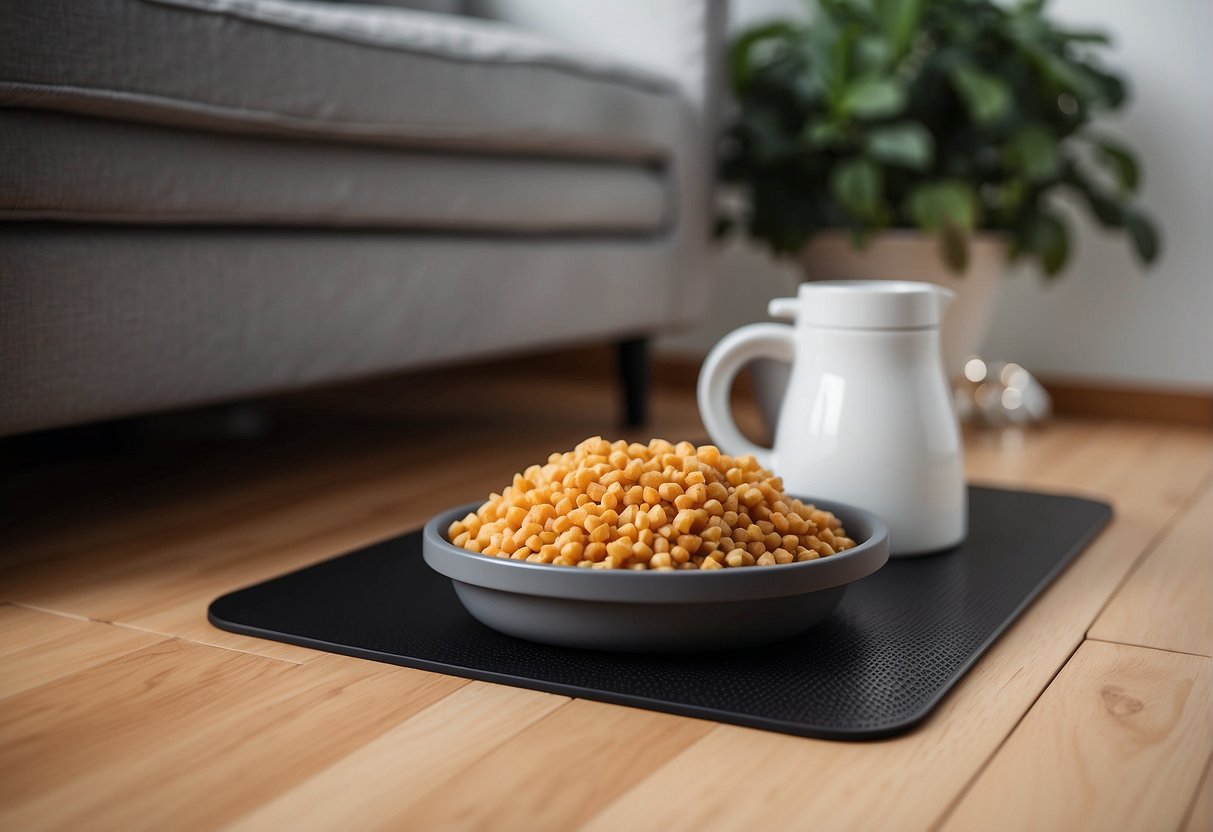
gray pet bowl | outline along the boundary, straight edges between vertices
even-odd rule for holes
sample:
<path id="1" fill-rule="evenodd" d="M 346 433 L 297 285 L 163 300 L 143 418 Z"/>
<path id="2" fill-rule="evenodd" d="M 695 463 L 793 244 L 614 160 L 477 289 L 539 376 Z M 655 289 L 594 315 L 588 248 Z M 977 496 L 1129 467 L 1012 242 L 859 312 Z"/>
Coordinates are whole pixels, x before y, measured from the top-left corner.
<path id="1" fill-rule="evenodd" d="M 857 547 L 817 560 L 782 565 L 708 571 L 640 572 L 625 570 L 593 570 L 487 557 L 452 545 L 445 534 L 451 523 L 478 509 L 480 503 L 467 504 L 438 514 L 424 527 L 423 554 L 429 567 L 452 579 L 457 595 L 470 614 L 489 627 L 514 637 L 561 646 L 633 652 L 687 651 L 731 648 L 773 641 L 800 633 L 821 622 L 839 602 L 848 584 L 878 570 L 888 561 L 888 534 L 884 522 L 867 511 L 833 501 L 809 500 L 838 516 Z"/>

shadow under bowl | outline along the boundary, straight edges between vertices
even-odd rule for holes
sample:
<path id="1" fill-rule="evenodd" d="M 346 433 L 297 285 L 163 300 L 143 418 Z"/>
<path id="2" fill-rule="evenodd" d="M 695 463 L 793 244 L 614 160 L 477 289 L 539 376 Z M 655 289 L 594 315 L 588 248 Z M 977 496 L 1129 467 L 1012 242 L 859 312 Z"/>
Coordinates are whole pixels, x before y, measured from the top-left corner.
<path id="1" fill-rule="evenodd" d="M 706 571 L 684 570 L 669 572 L 586 569 L 495 558 L 471 552 L 448 542 L 446 531 L 452 523 L 480 507 L 477 501 L 442 512 L 427 522 L 423 532 L 423 556 L 429 567 L 451 579 L 460 601 L 472 616 L 491 628 L 511 636 L 558 646 L 629 652 L 664 652 L 727 649 L 770 642 L 800 634 L 824 620 L 841 600 L 849 584 L 880 569 L 889 558 L 887 527 L 878 517 L 862 509 L 833 501 L 805 500 L 836 515 L 857 545 L 846 551 L 815 560 L 782 565 Z"/>

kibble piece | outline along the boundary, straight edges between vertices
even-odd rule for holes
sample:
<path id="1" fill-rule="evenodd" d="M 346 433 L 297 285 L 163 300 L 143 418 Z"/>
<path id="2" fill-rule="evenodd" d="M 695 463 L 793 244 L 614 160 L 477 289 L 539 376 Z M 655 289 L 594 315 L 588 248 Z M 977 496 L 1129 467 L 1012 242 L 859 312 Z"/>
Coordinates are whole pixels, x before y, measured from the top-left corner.
<path id="1" fill-rule="evenodd" d="M 782 480 L 759 466 L 753 457 L 728 457 L 715 448 L 655 439 L 646 444 L 608 441 L 592 436 L 570 452 L 549 454 L 546 463 L 533 465 L 514 475 L 509 486 L 448 528 L 448 539 L 455 545 L 482 555 L 581 568 L 652 570 L 737 568 L 805 562 L 856 546 L 836 516 L 784 494 Z"/>

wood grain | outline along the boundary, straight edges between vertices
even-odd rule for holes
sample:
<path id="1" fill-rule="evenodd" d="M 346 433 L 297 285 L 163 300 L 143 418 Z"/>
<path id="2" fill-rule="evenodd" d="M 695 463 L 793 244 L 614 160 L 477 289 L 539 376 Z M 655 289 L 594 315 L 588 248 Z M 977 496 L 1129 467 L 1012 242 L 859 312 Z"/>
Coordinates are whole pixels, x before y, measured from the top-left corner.
<path id="1" fill-rule="evenodd" d="M 1186 822 L 1184 826 L 1184 832 L 1209 832 L 1213 827 L 1213 758 L 1210 759 L 1205 768 L 1204 775 L 1188 810 Z"/>
<path id="2" fill-rule="evenodd" d="M 861 745 L 811 741 L 727 726 L 718 728 L 595 817 L 590 829 L 743 828 L 764 824 L 793 827 L 810 817 L 827 828 L 891 828 L 909 830 L 929 828 L 992 754 L 1083 639 L 1085 631 L 1138 557 L 1181 507 L 1168 507 L 1183 498 L 1182 490 L 1169 488 L 1179 476 L 1194 490 L 1210 472 L 1207 466 L 1177 466 L 1173 451 L 1150 429 L 1117 426 L 1092 432 L 1057 466 L 1045 465 L 1035 478 L 1055 489 L 1087 484 L 1124 499 L 1115 499 L 1119 513 L 1110 526 L 995 645 L 916 733 L 889 741 Z M 731 788 L 722 791 L 714 781 L 687 779 L 688 771 L 713 771 L 728 768 Z M 813 772 L 813 789 L 794 778 L 772 778 L 768 773 L 782 770 Z M 969 458 L 971 473 L 981 476 L 983 456 Z M 734 800 L 737 791 L 762 794 L 762 800 Z M 673 789 L 683 797 L 675 804 L 666 798 Z M 1167 466 L 1152 459 L 1164 456 Z"/>
<path id="3" fill-rule="evenodd" d="M 355 752 L 308 778 L 239 820 L 233 828 L 244 830 L 312 830 L 392 828 L 389 821 L 443 782 L 451 779 L 518 733 L 566 703 L 566 698 L 526 690 L 472 682 L 399 724 Z M 333 800 L 334 795 L 357 794 L 357 801 Z"/>
<path id="4" fill-rule="evenodd" d="M 1135 644 L 1169 650 L 1213 656 L 1213 544 L 1213 488 L 1208 488 L 1157 544 L 1119 590 L 1090 629 L 1089 637 L 1106 641 Z"/>
<path id="5" fill-rule="evenodd" d="M 709 722 L 576 699 L 506 742 L 425 795 L 417 804 L 406 800 L 374 826 L 384 829 L 416 828 L 429 830 L 491 828 L 497 829 L 560 830 L 574 827 L 713 728 Z"/>
<path id="6" fill-rule="evenodd" d="M 160 637 L 151 634 L 101 623 L 65 617 L 8 605 L 0 605 L 0 700 L 5 698 L 162 641 Z"/>
<path id="7" fill-rule="evenodd" d="M 1002 485 L 1084 493 L 1112 501 L 1118 514 L 1111 526 L 995 646 L 919 731 L 887 742 L 852 744 L 813 741 L 427 674 L 223 633 L 205 623 L 205 604 L 225 592 L 415 526 L 434 510 L 498 487 L 512 471 L 592 434 L 617 435 L 610 387 L 589 377 L 549 379 L 485 376 L 472 382 L 438 374 L 429 382 L 386 383 L 295 398 L 274 412 L 275 432 L 265 440 L 180 448 L 153 443 L 118 458 L 75 459 L 11 476 L 0 492 L 19 501 L 0 526 L 0 600 L 19 601 L 41 611 L 0 606 L 0 678 L 25 676 L 0 703 L 0 828 L 226 826 L 247 828 L 628 828 L 930 828 L 1000 761 L 1015 731 L 1134 566 L 1144 575 L 1164 542 L 1191 558 L 1192 537 L 1163 537 L 1192 523 L 1193 501 L 1213 473 L 1213 434 L 1149 424 L 1060 420 L 1043 430 L 966 433 L 969 476 Z M 664 390 L 655 401 L 653 428 L 626 437 L 701 438 L 693 396 Z M 1166 802 L 1168 817 L 1182 817 L 1197 795 L 1179 787 L 1145 786 L 1148 801 Z M 1206 760 L 1213 751 L 1213 737 L 1191 731 Z M 754 426 L 754 409 L 742 408 L 741 421 Z"/>
<path id="8" fill-rule="evenodd" d="M 53 812 L 71 810 L 63 804 L 63 793 L 80 794 L 79 781 L 103 773 L 109 776 L 98 797 L 118 791 L 122 777 L 120 762 L 153 751 L 162 741 L 188 725 L 204 725 L 224 710 L 236 707 L 249 691 L 293 668 L 288 663 L 169 640 L 6 699 L 0 712 L 0 826 L 11 828 L 53 825 Z"/>
<path id="9" fill-rule="evenodd" d="M 221 519 L 200 518 L 167 538 L 156 536 L 134 542 L 124 539 L 110 547 L 82 551 L 17 567 L 10 576 L 8 598 L 42 608 L 126 624 L 160 633 L 299 662 L 308 660 L 315 654 L 296 647 L 226 633 L 208 626 L 205 611 L 210 601 L 227 590 L 256 582 L 406 530 L 443 506 L 437 499 L 423 496 L 428 487 L 401 467 L 392 474 L 368 476 L 336 491 L 318 490 L 306 496 L 292 494 L 280 501 L 258 501 L 255 507 Z M 435 483 L 449 491 L 462 482 L 467 470 Z"/>
<path id="10" fill-rule="evenodd" d="M 309 429 L 298 441 L 304 447 L 283 447 L 246 460 L 244 464 L 229 467 L 209 459 L 193 496 L 212 511 L 198 511 L 170 501 L 172 524 L 145 510 L 145 502 L 159 503 L 159 494 L 134 487 L 131 504 L 121 501 L 125 490 L 117 491 L 107 526 L 85 509 L 86 522 L 78 530 L 70 513 L 62 514 L 56 532 L 4 530 L 39 553 L 40 557 L 24 556 L 0 570 L 0 601 L 9 600 L 71 615 L 115 622 L 165 635 L 300 663 L 312 659 L 314 651 L 220 631 L 206 623 L 205 608 L 218 595 L 417 527 L 438 510 L 497 489 L 510 473 L 546 456 L 555 447 L 570 447 L 590 434 L 619 435 L 603 402 L 609 391 L 582 384 L 537 385 L 527 381 L 498 386 L 505 395 L 538 402 L 535 412 L 483 413 L 474 438 L 462 436 L 469 423 L 466 401 L 456 386 L 435 387 L 421 402 L 433 415 L 420 419 L 415 391 L 409 391 L 410 419 L 397 412 L 404 406 L 390 399 L 362 419 L 356 395 L 341 402 L 348 414 L 329 435 L 314 437 Z M 702 436 L 696 412 L 682 397 L 658 396 L 654 408 L 670 436 Z M 353 429 L 375 441 L 352 443 L 342 437 Z M 130 523 L 113 521 L 128 507 L 135 513 Z M 557 411 L 545 404 L 554 398 L 564 404 Z M 647 438 L 648 431 L 635 431 L 628 438 Z"/>
<path id="11" fill-rule="evenodd" d="M 992 829 L 1151 830 L 1179 828 L 1208 756 L 1209 737 L 1213 735 L 1213 689 L 1208 658 L 1088 640 L 1062 670 L 944 824 L 944 830 Z"/>
<path id="12" fill-rule="evenodd" d="M 4 782 L 0 826 L 80 828 L 85 824 L 110 828 L 164 828 L 185 816 L 198 827 L 212 827 L 231 819 L 370 740 L 394 724 L 464 684 L 462 680 L 328 655 L 304 667 L 256 656 L 170 640 L 7 700 L 0 716 L 0 782 Z"/>

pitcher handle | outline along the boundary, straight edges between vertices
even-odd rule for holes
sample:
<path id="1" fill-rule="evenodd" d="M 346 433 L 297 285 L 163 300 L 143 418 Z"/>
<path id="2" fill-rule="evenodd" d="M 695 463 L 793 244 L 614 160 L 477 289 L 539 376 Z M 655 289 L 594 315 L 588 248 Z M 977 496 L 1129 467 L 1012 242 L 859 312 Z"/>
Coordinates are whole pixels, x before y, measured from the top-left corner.
<path id="1" fill-rule="evenodd" d="M 788 363 L 792 363 L 795 353 L 795 331 L 792 326 L 772 323 L 756 323 L 739 328 L 721 339 L 708 354 L 698 378 L 697 395 L 701 417 L 710 436 L 723 452 L 732 456 L 752 454 L 764 468 L 775 468 L 774 451 L 751 442 L 743 436 L 737 426 L 731 410 L 730 391 L 736 375 L 747 363 L 760 358 L 769 358 Z"/>

